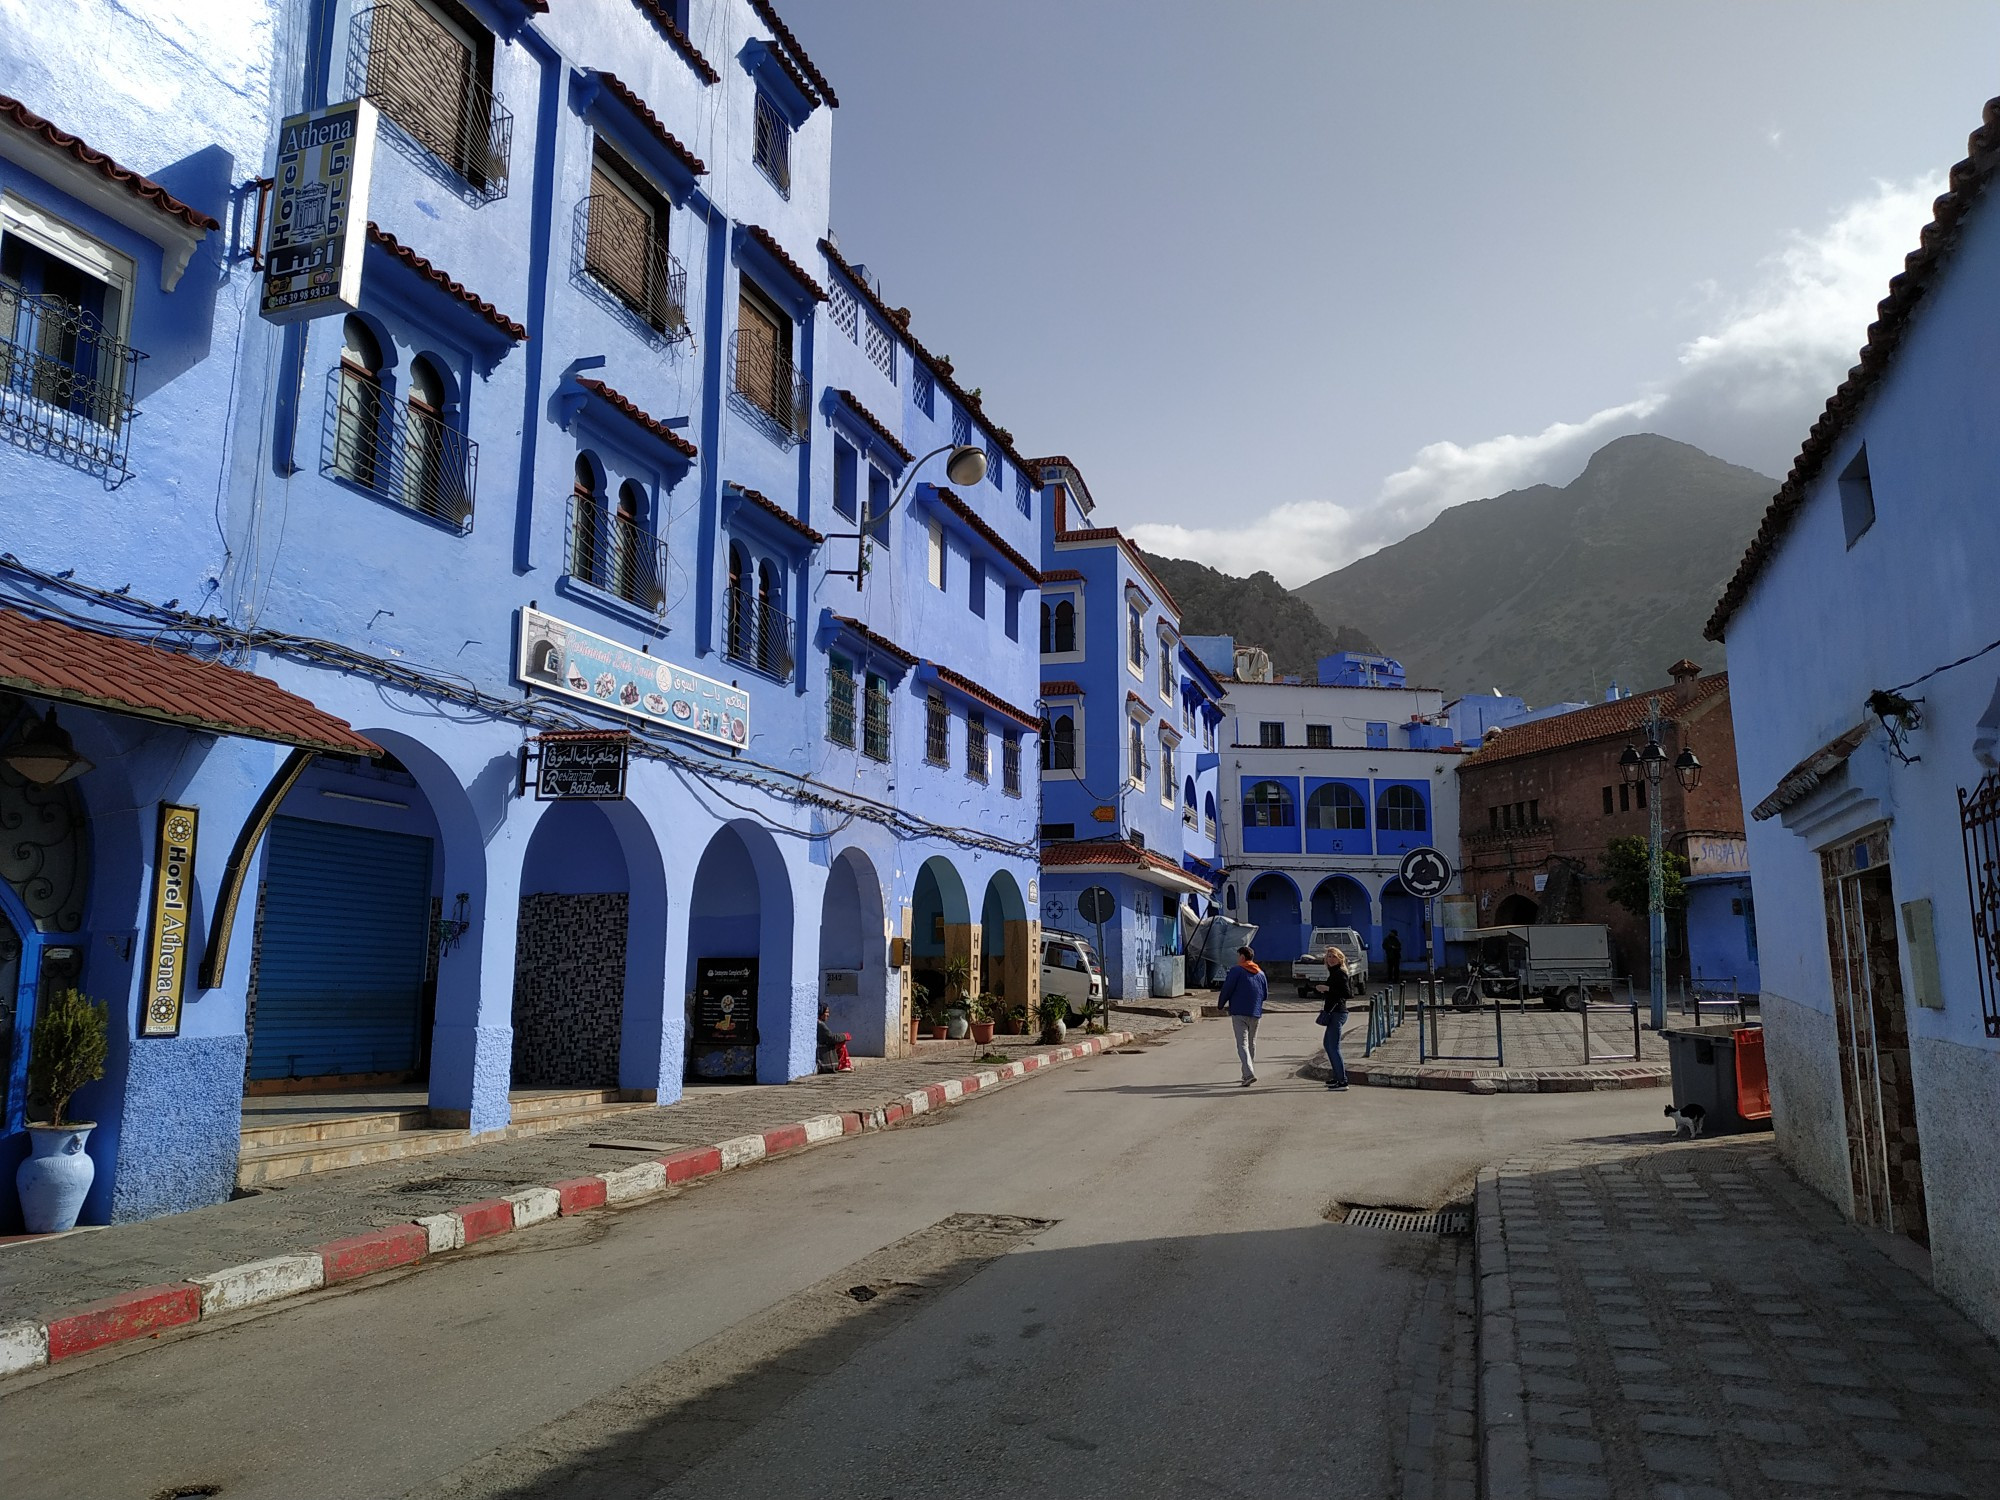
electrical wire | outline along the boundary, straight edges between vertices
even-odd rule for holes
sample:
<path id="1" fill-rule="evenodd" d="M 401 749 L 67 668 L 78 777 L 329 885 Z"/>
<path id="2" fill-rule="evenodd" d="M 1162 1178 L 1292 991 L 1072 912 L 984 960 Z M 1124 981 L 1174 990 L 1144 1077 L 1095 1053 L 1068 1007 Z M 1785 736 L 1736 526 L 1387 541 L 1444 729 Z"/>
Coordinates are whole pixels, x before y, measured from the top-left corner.
<path id="1" fill-rule="evenodd" d="M 1934 668 L 1918 677 L 1889 690 L 1890 693 L 1900 694 L 1945 672 L 1970 663 L 2000 648 L 2000 639 L 1957 659 Z"/>

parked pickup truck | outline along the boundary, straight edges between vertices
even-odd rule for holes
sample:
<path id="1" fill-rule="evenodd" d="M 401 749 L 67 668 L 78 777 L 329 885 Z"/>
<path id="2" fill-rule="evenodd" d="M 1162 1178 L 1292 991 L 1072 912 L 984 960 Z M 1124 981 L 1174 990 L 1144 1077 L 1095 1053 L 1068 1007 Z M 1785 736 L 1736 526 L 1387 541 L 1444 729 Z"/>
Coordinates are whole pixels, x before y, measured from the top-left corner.
<path id="1" fill-rule="evenodd" d="M 1041 992 L 1044 996 L 1060 995 L 1068 1002 L 1071 1023 L 1080 1025 L 1092 1011 L 1104 1006 L 1105 986 L 1102 965 L 1088 940 L 1080 935 L 1052 929 L 1043 929 Z"/>
<path id="2" fill-rule="evenodd" d="M 1551 1008 L 1582 1010 L 1590 986 L 1609 986 L 1614 978 L 1607 928 L 1601 924 L 1552 924 L 1471 929 L 1464 935 L 1466 943 L 1478 945 L 1477 993 L 1470 982 L 1454 991 L 1454 1004 L 1470 1006 L 1484 998 L 1513 999 L 1521 987 Z"/>
<path id="3" fill-rule="evenodd" d="M 1291 967 L 1297 994 L 1302 997 L 1324 992 L 1328 983 L 1328 968 L 1324 956 L 1328 947 L 1338 947 L 1348 960 L 1351 992 L 1359 996 L 1368 984 L 1368 959 L 1366 947 L 1358 931 L 1348 927 L 1313 928 L 1307 950 Z"/>

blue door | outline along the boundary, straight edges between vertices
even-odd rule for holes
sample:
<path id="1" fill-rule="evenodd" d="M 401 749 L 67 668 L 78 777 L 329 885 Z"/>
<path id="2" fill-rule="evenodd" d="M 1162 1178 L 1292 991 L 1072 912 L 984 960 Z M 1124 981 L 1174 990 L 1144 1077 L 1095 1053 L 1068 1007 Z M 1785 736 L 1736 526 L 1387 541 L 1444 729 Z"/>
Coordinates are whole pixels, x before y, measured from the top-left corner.
<path id="1" fill-rule="evenodd" d="M 410 1072 L 417 1068 L 431 920 L 430 839 L 280 816 L 271 824 L 259 932 L 249 1075 L 253 1080 Z"/>

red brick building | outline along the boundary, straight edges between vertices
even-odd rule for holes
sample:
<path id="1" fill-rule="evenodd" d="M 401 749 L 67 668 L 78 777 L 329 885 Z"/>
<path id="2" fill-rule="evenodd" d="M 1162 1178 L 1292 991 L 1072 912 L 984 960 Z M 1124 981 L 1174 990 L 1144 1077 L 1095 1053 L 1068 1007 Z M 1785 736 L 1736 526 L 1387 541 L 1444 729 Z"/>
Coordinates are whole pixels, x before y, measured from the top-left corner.
<path id="1" fill-rule="evenodd" d="M 1462 884 L 1481 926 L 1542 922 L 1604 922 L 1621 973 L 1649 973 L 1647 922 L 1609 901 L 1600 858 L 1613 837 L 1649 834 L 1649 795 L 1661 797 L 1665 847 L 1683 853 L 1689 837 L 1743 837 L 1743 825 L 1727 673 L 1701 676 L 1699 667 L 1685 659 L 1670 669 L 1673 684 L 1554 717 L 1489 731 L 1480 749 L 1460 762 Z M 1686 792 L 1670 768 L 1657 791 L 1626 785 L 1619 762 L 1626 745 L 1644 746 L 1651 700 L 1659 703 L 1661 741 L 1670 765 L 1685 746 L 1694 749 L 1704 768 L 1697 790 Z M 1669 920 L 1669 975 L 1685 971 L 1685 946 L 1677 924 Z"/>

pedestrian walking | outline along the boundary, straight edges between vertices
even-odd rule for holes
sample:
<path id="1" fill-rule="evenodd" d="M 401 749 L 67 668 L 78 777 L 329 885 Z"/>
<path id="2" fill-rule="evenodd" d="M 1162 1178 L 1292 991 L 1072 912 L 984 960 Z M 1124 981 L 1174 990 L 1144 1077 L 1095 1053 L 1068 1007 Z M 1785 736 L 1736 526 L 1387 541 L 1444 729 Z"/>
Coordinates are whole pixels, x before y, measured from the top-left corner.
<path id="1" fill-rule="evenodd" d="M 1327 1088 L 1344 1092 L 1349 1086 L 1341 1050 L 1342 1032 L 1349 1013 L 1349 1003 L 1353 988 L 1346 955 L 1338 947 L 1328 946 L 1325 957 L 1328 969 L 1327 998 L 1317 1018 L 1325 1033 L 1325 1051 L 1331 1069 Z"/>
<path id="2" fill-rule="evenodd" d="M 1246 1087 L 1256 1082 L 1255 1059 L 1255 1040 L 1268 988 L 1268 980 L 1255 960 L 1253 950 L 1246 946 L 1238 949 L 1238 964 L 1229 971 L 1223 983 L 1218 1003 L 1230 1016 L 1242 1073 L 1241 1084 Z"/>
<path id="3" fill-rule="evenodd" d="M 1385 961 L 1387 982 L 1392 985 L 1400 983 L 1400 970 L 1402 955 L 1402 942 L 1398 933 L 1391 929 L 1383 938 L 1383 953 Z"/>

